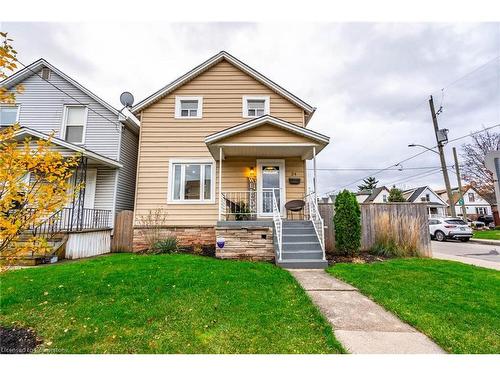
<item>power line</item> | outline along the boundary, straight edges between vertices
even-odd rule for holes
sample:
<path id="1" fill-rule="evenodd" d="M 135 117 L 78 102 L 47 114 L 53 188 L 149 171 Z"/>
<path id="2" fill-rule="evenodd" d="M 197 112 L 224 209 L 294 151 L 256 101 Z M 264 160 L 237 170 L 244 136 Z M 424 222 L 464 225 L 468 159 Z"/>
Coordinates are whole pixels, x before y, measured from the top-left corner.
<path id="1" fill-rule="evenodd" d="M 489 60 L 460 77 L 451 82 L 444 86 L 441 90 L 444 90 L 450 87 L 463 79 L 468 77 L 478 71 L 485 67 L 496 60 L 500 60 L 500 55 L 497 56 Z"/>
<path id="2" fill-rule="evenodd" d="M 19 60 L 17 60 L 22 66 L 30 71 L 41 79 L 49 84 L 62 93 L 66 95 L 79 104 L 86 107 L 87 108 L 92 112 L 99 116 L 105 120 L 113 124 L 117 130 L 117 123 L 98 112 L 86 104 L 80 101 L 76 98 L 67 92 L 48 80 L 44 79 L 41 74 L 38 73 L 33 70 L 28 66 L 23 63 Z"/>
<path id="3" fill-rule="evenodd" d="M 347 187 L 361 181 L 366 178 L 374 176 L 388 170 L 395 170 L 390 168 L 392 168 L 396 166 L 419 156 L 438 147 L 436 146 L 424 150 L 414 155 L 409 157 L 389 166 L 390 167 L 384 168 L 379 170 L 373 174 L 368 175 L 354 181 L 348 184 L 344 185 L 337 189 L 335 189 L 319 194 L 320 195 L 329 194 Z M 500 126 L 500 123 L 496 124 L 468 134 L 448 140 L 448 144 L 480 133 L 486 131 L 487 131 Z"/>
<path id="4" fill-rule="evenodd" d="M 380 167 L 376 168 L 318 168 L 315 170 L 320 171 L 375 171 L 380 170 Z M 434 169 L 439 167 L 437 166 L 427 166 L 425 167 L 406 167 L 389 169 L 389 170 L 400 171 L 402 172 L 408 170 L 413 170 Z"/>

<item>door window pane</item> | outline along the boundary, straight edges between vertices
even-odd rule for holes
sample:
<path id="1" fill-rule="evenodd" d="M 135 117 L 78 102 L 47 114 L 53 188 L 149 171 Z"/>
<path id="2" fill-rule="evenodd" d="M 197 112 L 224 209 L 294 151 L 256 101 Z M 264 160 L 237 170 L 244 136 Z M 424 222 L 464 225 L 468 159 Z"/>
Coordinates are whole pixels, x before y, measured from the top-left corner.
<path id="1" fill-rule="evenodd" d="M 200 170 L 200 165 L 185 165 L 185 180 L 184 199 L 189 200 L 199 200 L 200 198 L 201 181 L 200 180 L 201 175 Z"/>

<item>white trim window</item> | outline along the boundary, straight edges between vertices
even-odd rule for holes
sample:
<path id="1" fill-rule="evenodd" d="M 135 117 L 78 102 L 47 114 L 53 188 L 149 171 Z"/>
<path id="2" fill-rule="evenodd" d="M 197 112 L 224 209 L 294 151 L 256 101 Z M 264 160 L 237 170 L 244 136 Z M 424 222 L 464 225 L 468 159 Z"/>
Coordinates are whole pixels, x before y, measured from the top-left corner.
<path id="1" fill-rule="evenodd" d="M 243 96 L 243 118 L 253 118 L 260 117 L 264 115 L 270 115 L 270 96 Z"/>
<path id="2" fill-rule="evenodd" d="M 86 106 L 78 105 L 66 105 L 64 108 L 63 125 L 61 131 L 61 138 L 68 142 L 75 144 L 85 144 L 85 135 L 88 113 L 88 109 Z"/>
<path id="3" fill-rule="evenodd" d="M 481 215 L 485 215 L 487 214 L 487 210 L 486 207 L 476 207 L 476 214 Z"/>
<path id="4" fill-rule="evenodd" d="M 0 108 L 0 126 L 10 126 L 14 124 L 19 121 L 19 105 L 1 105 Z"/>
<path id="5" fill-rule="evenodd" d="M 184 161 L 170 160 L 169 182 L 169 203 L 183 203 L 187 204 L 194 203 L 214 203 L 215 189 L 215 169 L 213 161 L 198 161 L 194 160 L 188 161 Z"/>
<path id="6" fill-rule="evenodd" d="M 202 119 L 203 101 L 203 97 L 191 96 L 175 96 L 175 118 L 180 119 Z"/>

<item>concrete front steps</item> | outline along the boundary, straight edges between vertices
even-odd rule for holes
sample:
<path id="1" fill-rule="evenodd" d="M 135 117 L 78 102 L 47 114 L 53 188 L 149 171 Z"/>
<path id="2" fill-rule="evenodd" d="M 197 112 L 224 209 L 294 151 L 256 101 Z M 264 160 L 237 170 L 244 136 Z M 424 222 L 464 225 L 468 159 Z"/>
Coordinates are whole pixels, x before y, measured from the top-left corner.
<path id="1" fill-rule="evenodd" d="M 283 221 L 282 246 L 282 260 L 276 259 L 276 264 L 282 268 L 291 269 L 325 269 L 328 264 L 326 260 L 323 260 L 323 252 L 317 234 L 311 221 Z"/>

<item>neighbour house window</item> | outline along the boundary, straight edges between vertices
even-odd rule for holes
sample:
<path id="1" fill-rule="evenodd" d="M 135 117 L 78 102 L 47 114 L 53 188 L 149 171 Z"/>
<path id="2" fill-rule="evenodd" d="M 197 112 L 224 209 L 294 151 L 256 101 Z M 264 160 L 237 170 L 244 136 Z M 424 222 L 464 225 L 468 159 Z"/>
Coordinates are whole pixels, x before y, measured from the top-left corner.
<path id="1" fill-rule="evenodd" d="M 475 202 L 475 198 L 474 193 L 468 193 L 468 198 L 469 202 Z"/>
<path id="2" fill-rule="evenodd" d="M 15 105 L 3 105 L 1 106 L 0 107 L 0 126 L 8 126 L 12 125 L 18 121 L 19 113 L 19 106 Z"/>
<path id="3" fill-rule="evenodd" d="M 172 182 L 170 199 L 173 201 L 184 202 L 204 202 L 213 201 L 214 194 L 213 193 L 214 188 L 213 183 L 215 179 L 213 175 L 214 170 L 212 162 L 178 162 L 173 162 L 171 165 L 172 174 L 170 178 Z"/>
<path id="4" fill-rule="evenodd" d="M 84 106 L 66 106 L 65 109 L 64 120 L 62 132 L 62 136 L 66 141 L 77 144 L 84 144 L 86 121 L 87 123 L 87 108 Z"/>
<path id="5" fill-rule="evenodd" d="M 258 117 L 268 114 L 270 114 L 270 109 L 269 102 L 270 100 L 268 96 L 257 97 L 249 96 L 243 96 L 243 117 L 249 118 Z"/>
<path id="6" fill-rule="evenodd" d="M 383 198 L 383 202 L 386 203 L 387 203 L 387 195 L 384 194 L 382 197 Z"/>
<path id="7" fill-rule="evenodd" d="M 181 118 L 202 119 L 202 97 L 176 97 L 175 108 L 175 118 Z"/>
<path id="8" fill-rule="evenodd" d="M 430 194 L 426 194 L 425 199 L 425 201 L 430 202 Z"/>
<path id="9" fill-rule="evenodd" d="M 484 207 L 476 207 L 476 214 L 481 215 L 486 215 L 486 208 Z"/>

